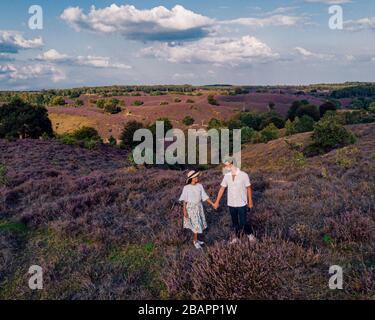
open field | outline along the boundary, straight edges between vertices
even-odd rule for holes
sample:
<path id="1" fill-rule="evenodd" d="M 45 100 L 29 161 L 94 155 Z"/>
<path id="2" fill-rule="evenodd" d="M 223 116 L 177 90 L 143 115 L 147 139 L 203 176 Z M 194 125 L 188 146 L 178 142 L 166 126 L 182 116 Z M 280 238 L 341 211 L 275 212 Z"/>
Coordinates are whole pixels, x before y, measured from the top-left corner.
<path id="1" fill-rule="evenodd" d="M 6 186 L 0 187 L 0 299 L 46 298 L 55 299 L 169 299 L 173 298 L 204 299 L 374 299 L 375 227 L 375 163 L 374 158 L 375 124 L 351 126 L 358 138 L 357 144 L 300 162 L 281 138 L 266 144 L 246 145 L 243 152 L 243 163 L 253 182 L 255 210 L 251 217 L 259 242 L 254 246 L 245 241 L 237 246 L 228 246 L 224 241 L 230 237 L 230 218 L 224 206 L 215 212 L 207 207 L 208 231 L 203 237 L 208 247 L 200 254 L 190 244 L 190 234 L 182 229 L 181 210 L 177 200 L 185 180 L 183 172 L 153 168 L 130 168 L 125 151 L 105 145 L 95 151 L 63 145 L 56 141 L 25 140 L 14 142 L 0 141 L 0 161 L 8 170 Z M 33 264 L 43 265 L 45 290 L 33 293 L 27 287 L 27 267 Z M 328 290 L 328 269 L 333 263 L 344 267 L 345 279 L 344 290 Z M 221 180 L 220 168 L 215 168 L 204 172 L 201 181 L 213 198 Z M 289 140 L 306 143 L 309 133 L 292 136 Z"/>

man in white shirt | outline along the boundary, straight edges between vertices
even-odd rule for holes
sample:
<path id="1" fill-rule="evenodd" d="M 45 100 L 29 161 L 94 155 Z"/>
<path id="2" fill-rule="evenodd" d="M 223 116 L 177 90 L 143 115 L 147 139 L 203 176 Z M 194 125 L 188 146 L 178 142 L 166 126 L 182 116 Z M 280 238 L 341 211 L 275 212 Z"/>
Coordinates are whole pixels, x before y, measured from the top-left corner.
<path id="1" fill-rule="evenodd" d="M 229 158 L 224 162 L 225 168 L 225 174 L 215 204 L 215 208 L 217 209 L 224 193 L 226 188 L 228 189 L 227 198 L 227 203 L 231 217 L 236 236 L 232 241 L 232 243 L 237 242 L 239 237 L 243 234 L 247 234 L 250 241 L 255 241 L 255 238 L 247 227 L 247 210 L 253 208 L 252 191 L 250 180 L 248 174 L 242 171 L 234 165 L 234 158 Z"/>

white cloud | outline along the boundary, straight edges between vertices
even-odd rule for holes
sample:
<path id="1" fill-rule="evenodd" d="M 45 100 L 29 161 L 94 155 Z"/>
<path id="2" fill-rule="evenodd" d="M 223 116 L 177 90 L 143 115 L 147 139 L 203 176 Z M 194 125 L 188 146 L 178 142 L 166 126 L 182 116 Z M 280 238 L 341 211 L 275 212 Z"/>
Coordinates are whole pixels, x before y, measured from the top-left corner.
<path id="1" fill-rule="evenodd" d="M 359 31 L 368 29 L 371 30 L 375 30 L 375 17 L 365 17 L 367 18 L 363 18 L 356 20 L 350 20 L 346 22 L 345 23 L 345 29 L 351 31 Z"/>
<path id="2" fill-rule="evenodd" d="M 350 3 L 353 1 L 349 0 L 305 0 L 305 2 L 314 3 L 319 3 L 335 5 L 340 4 Z"/>
<path id="3" fill-rule="evenodd" d="M 63 54 L 54 49 L 51 49 L 38 56 L 37 60 L 58 63 L 82 66 L 88 66 L 98 68 L 104 68 L 127 69 L 131 69 L 131 66 L 125 64 L 117 63 L 113 63 L 109 57 L 97 56 L 93 56 L 91 55 L 87 56 L 83 56 L 73 57 L 66 54 Z"/>
<path id="4" fill-rule="evenodd" d="M 141 51 L 141 55 L 146 56 L 150 56 L 176 63 L 211 63 L 217 65 L 224 65 L 228 64 L 232 66 L 243 64 L 249 64 L 263 62 L 277 59 L 279 55 L 273 52 L 270 47 L 263 43 L 255 37 L 247 36 L 238 39 L 226 38 L 205 38 L 195 42 L 182 44 L 160 44 L 146 48 Z"/>
<path id="5" fill-rule="evenodd" d="M 13 31 L 8 31 L 0 30 L 0 53 L 18 53 L 19 50 L 37 48 L 43 47 L 43 41 L 41 37 L 39 37 L 32 39 L 26 39 L 21 32 Z"/>
<path id="6" fill-rule="evenodd" d="M 261 18 L 240 18 L 232 20 L 224 21 L 220 22 L 223 24 L 237 24 L 247 26 L 256 27 L 279 26 L 285 26 L 290 27 L 304 22 L 307 20 L 303 17 L 283 15 L 272 15 L 272 16 Z"/>
<path id="7" fill-rule="evenodd" d="M 110 33 L 119 33 L 131 39 L 152 40 L 163 40 L 168 41 L 200 38 L 208 34 L 208 29 L 214 22 L 214 20 L 186 9 L 182 5 L 177 5 L 170 10 L 162 6 L 155 7 L 151 9 L 140 10 L 131 5 L 120 5 L 113 4 L 100 10 L 92 6 L 89 13 L 85 14 L 81 8 L 77 7 L 69 7 L 62 13 L 61 18 L 76 30 L 87 30 L 105 34 Z"/>
<path id="8" fill-rule="evenodd" d="M 29 80 L 44 77 L 48 77 L 54 82 L 59 82 L 66 79 L 66 76 L 63 70 L 60 69 L 53 65 L 47 64 L 43 64 L 40 63 L 32 65 L 18 65 L 12 64 L 0 65 L 0 80 L 5 80 L 11 82 L 16 82 Z"/>
<path id="9" fill-rule="evenodd" d="M 330 54 L 326 54 L 316 53 L 310 51 L 304 48 L 300 47 L 296 47 L 295 50 L 298 54 L 304 58 L 310 58 L 324 60 L 330 60 L 334 58 L 335 56 Z"/>

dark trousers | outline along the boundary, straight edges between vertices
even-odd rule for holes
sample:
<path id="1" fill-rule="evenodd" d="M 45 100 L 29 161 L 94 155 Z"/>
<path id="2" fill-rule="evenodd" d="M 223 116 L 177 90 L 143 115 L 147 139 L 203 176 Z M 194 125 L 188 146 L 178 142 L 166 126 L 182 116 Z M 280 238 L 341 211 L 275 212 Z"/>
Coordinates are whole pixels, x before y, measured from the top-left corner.
<path id="1" fill-rule="evenodd" d="M 247 224 L 247 214 L 248 208 L 249 207 L 246 206 L 242 207 L 229 207 L 229 210 L 232 220 L 233 227 L 236 233 L 236 236 L 239 237 L 243 234 L 244 234 L 248 235 L 252 233 L 251 226 Z"/>

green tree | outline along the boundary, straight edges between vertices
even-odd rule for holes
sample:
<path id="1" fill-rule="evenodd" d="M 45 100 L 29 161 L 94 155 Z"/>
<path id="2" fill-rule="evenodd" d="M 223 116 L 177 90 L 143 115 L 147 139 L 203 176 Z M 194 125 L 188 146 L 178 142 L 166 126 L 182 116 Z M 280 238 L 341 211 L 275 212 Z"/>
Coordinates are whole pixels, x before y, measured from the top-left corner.
<path id="1" fill-rule="evenodd" d="M 272 123 L 270 124 L 260 132 L 261 136 L 261 142 L 262 142 L 266 143 L 279 137 L 279 131 L 276 126 Z"/>
<path id="2" fill-rule="evenodd" d="M 54 106 L 62 106 L 66 104 L 65 99 L 61 96 L 53 96 L 51 100 L 51 104 Z"/>
<path id="3" fill-rule="evenodd" d="M 48 117 L 48 113 L 46 108 L 38 106 L 39 107 L 34 107 L 19 98 L 14 98 L 11 102 L 0 107 L 0 138 L 31 138 L 36 139 L 40 137 L 44 134 L 49 136 L 53 136 L 53 132 L 51 122 Z"/>
<path id="4" fill-rule="evenodd" d="M 309 116 L 305 115 L 304 114 L 301 118 L 297 117 L 294 122 L 293 124 L 294 126 L 294 133 L 300 133 L 313 131 L 315 122 L 314 119 Z"/>
<path id="5" fill-rule="evenodd" d="M 208 124 L 208 128 L 210 129 L 215 128 L 217 128 L 215 129 L 223 127 L 223 124 L 221 120 L 214 118 L 210 119 L 210 120 Z"/>
<path id="6" fill-rule="evenodd" d="M 241 127 L 241 139 L 242 143 L 247 143 L 252 141 L 256 131 L 252 128 L 247 127 L 243 127 L 242 129 Z"/>
<path id="7" fill-rule="evenodd" d="M 320 113 L 320 117 L 323 117 L 326 112 L 329 111 L 336 111 L 337 109 L 337 105 L 334 103 L 330 101 L 326 101 L 326 102 L 322 104 L 319 108 Z"/>
<path id="8" fill-rule="evenodd" d="M 309 104 L 309 102 L 305 100 L 301 100 L 303 101 L 294 101 L 288 111 L 288 113 L 287 118 L 293 121 L 295 118 L 297 114 L 297 111 L 301 106 Z"/>
<path id="9" fill-rule="evenodd" d="M 312 144 L 309 149 L 315 151 L 319 153 L 323 153 L 328 152 L 333 149 L 343 147 L 350 144 L 354 143 L 356 140 L 355 135 L 346 129 L 339 118 L 335 116 L 330 115 L 323 118 L 317 123 L 315 124 L 313 133 L 312 138 Z"/>
<path id="10" fill-rule="evenodd" d="M 194 124 L 195 120 L 190 116 L 186 116 L 182 121 L 184 125 L 189 126 L 193 124 Z"/>
<path id="11" fill-rule="evenodd" d="M 142 123 L 135 121 L 131 121 L 125 124 L 120 137 L 121 141 L 120 145 L 121 147 L 126 149 L 128 148 L 132 149 L 137 146 L 140 142 L 134 142 L 133 137 L 134 137 L 134 133 L 138 130 L 144 128 L 144 126 Z"/>
<path id="12" fill-rule="evenodd" d="M 318 107 L 314 105 L 308 104 L 306 106 L 306 104 L 299 107 L 296 113 L 296 116 L 300 117 L 300 118 L 305 115 L 306 115 L 312 118 L 316 121 L 318 121 L 320 118 L 320 113 Z"/>

